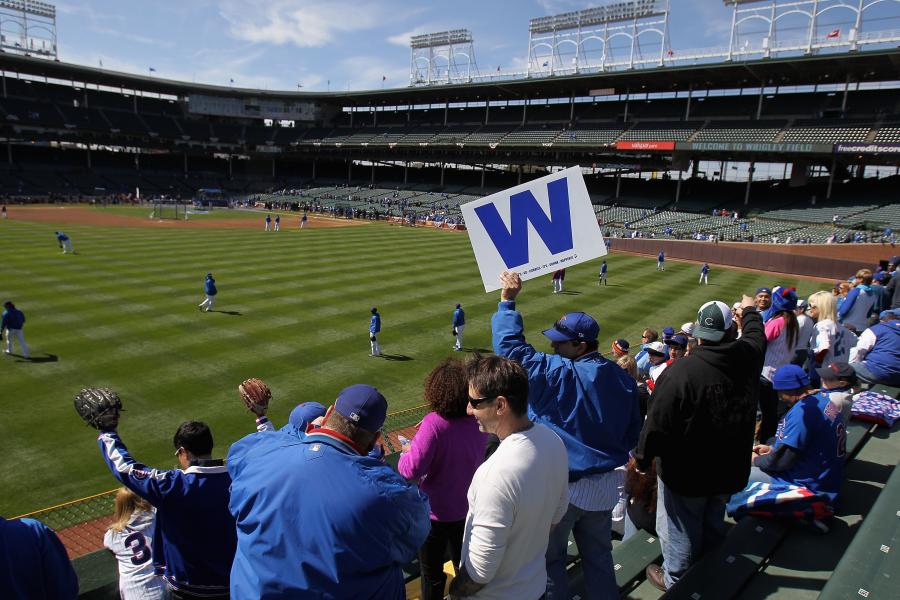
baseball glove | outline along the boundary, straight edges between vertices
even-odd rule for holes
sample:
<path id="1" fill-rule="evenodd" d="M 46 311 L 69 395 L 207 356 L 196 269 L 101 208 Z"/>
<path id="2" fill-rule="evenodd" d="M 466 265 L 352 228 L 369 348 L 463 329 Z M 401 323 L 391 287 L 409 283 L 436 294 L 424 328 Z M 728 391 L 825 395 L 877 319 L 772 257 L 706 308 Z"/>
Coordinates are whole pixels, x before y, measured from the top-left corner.
<path id="1" fill-rule="evenodd" d="M 75 396 L 74 405 L 77 414 L 90 426 L 101 431 L 116 429 L 118 422 L 119 414 L 122 409 L 122 403 L 117 393 L 107 388 L 87 388 L 82 390 Z"/>
<path id="2" fill-rule="evenodd" d="M 271 391 L 267 384 L 261 380 L 256 378 L 251 378 L 241 383 L 238 388 L 239 394 L 247 409 L 258 415 L 265 415 L 272 397 Z"/>

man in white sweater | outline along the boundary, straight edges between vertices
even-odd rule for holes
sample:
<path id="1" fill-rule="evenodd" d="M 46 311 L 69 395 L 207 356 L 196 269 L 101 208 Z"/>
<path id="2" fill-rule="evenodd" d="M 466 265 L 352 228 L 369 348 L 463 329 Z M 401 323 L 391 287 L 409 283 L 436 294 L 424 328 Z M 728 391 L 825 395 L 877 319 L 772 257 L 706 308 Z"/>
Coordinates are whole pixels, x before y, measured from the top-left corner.
<path id="1" fill-rule="evenodd" d="M 476 418 L 482 431 L 497 435 L 501 442 L 495 453 L 476 471 L 468 492 L 469 508 L 465 523 L 461 564 L 450 588 L 451 598 L 538 600 L 546 592 L 547 578 L 545 555 L 551 528 L 562 519 L 568 507 L 568 459 L 564 444 L 556 434 L 544 425 L 532 423 L 527 416 L 528 376 L 517 362 L 497 356 L 475 358 L 469 364 L 469 404 L 466 412 Z"/>

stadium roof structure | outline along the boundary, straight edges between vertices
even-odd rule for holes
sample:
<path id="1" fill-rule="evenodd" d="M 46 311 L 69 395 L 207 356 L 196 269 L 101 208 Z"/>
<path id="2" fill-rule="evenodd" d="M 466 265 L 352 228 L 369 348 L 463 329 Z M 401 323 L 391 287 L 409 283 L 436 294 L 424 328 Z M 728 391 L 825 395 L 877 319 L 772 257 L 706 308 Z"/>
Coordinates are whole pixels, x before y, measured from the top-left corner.
<path id="1" fill-rule="evenodd" d="M 0 69 L 34 76 L 77 81 L 116 88 L 120 87 L 170 95 L 209 94 L 239 98 L 247 97 L 321 101 L 362 106 L 415 104 L 495 100 L 593 95 L 591 90 L 615 90 L 609 93 L 667 92 L 694 89 L 731 89 L 745 87 L 803 85 L 890 81 L 900 80 L 900 47 L 886 50 L 690 65 L 598 73 L 472 83 L 343 92 L 309 92 L 265 90 L 201 84 L 132 74 L 38 58 L 7 53 L 0 54 Z"/>

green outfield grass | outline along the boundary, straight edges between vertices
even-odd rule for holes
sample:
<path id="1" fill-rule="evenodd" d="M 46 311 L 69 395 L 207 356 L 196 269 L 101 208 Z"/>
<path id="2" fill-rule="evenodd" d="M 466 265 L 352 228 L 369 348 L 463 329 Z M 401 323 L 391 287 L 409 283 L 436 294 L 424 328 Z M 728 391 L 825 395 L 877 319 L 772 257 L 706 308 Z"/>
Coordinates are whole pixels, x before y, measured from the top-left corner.
<path id="1" fill-rule="evenodd" d="M 158 467 L 173 467 L 171 437 L 181 420 L 205 419 L 213 428 L 217 455 L 224 456 L 230 443 L 254 429 L 254 421 L 237 400 L 236 385 L 248 376 L 264 378 L 274 388 L 273 421 L 280 426 L 296 403 L 315 399 L 328 405 L 343 386 L 363 381 L 381 388 L 393 411 L 420 404 L 423 376 L 442 358 L 452 354 L 451 315 L 454 304 L 461 301 L 467 313 L 466 347 L 490 349 L 489 319 L 499 294 L 485 294 L 466 234 L 368 224 L 357 227 L 266 233 L 254 230 L 104 228 L 64 225 L 79 254 L 62 256 L 53 238 L 54 224 L 0 221 L 0 291 L 27 314 L 26 334 L 35 362 L 0 355 L 5 416 L 0 422 L 0 515 L 12 516 L 113 488 L 116 484 L 100 458 L 95 432 L 84 425 L 73 411 L 72 397 L 83 386 L 108 386 L 120 392 L 126 409 L 119 432 L 137 459 Z M 826 286 L 812 282 L 713 268 L 709 287 L 697 285 L 698 265 L 669 262 L 665 274 L 655 271 L 655 258 L 611 255 L 608 288 L 597 289 L 597 262 L 568 269 L 565 294 L 552 295 L 549 277 L 527 282 L 518 302 L 525 319 L 527 337 L 540 349 L 550 349 L 540 332 L 569 310 L 585 310 L 599 318 L 603 350 L 619 336 L 637 344 L 642 327 L 676 326 L 693 318 L 702 302 L 717 298 L 729 303 L 760 285 L 795 284 L 803 296 Z M 379 307 L 385 327 L 380 339 L 387 358 L 368 358 L 369 308 Z M 199 313 L 205 272 L 214 272 L 220 292 L 214 313 Z"/>

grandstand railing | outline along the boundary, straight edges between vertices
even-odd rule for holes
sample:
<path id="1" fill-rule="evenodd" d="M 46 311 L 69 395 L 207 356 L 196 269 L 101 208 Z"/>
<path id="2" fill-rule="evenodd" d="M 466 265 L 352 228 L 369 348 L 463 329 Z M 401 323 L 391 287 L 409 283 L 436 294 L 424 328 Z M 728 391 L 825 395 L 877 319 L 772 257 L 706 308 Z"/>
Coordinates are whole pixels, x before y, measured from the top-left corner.
<path id="1" fill-rule="evenodd" d="M 55 530 L 66 548 L 71 559 L 102 549 L 104 533 L 112 521 L 115 498 L 118 488 L 24 514 L 15 518 L 30 518 L 39 520 Z M 413 437 L 416 426 L 429 411 L 427 404 L 387 414 L 382 432 L 386 454 L 392 454 L 400 451 L 399 435 L 405 435 L 408 439 Z"/>

